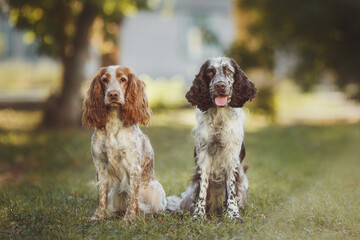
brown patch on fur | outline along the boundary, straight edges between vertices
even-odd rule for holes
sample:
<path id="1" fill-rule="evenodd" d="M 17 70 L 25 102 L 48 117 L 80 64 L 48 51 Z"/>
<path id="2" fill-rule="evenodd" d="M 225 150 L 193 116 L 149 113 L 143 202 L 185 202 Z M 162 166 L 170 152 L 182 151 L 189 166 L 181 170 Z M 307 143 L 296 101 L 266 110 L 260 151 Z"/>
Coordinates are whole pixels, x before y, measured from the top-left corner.
<path id="1" fill-rule="evenodd" d="M 212 137 L 207 146 L 208 152 L 211 156 L 215 156 L 217 152 L 222 152 L 226 144 L 222 141 L 224 139 L 221 137 L 222 136 L 218 134 L 213 136 Z"/>
<path id="2" fill-rule="evenodd" d="M 191 182 L 198 183 L 198 184 L 195 190 L 194 191 L 194 196 L 193 203 L 196 204 L 199 198 L 200 190 L 200 179 L 201 179 L 198 167 L 197 168 L 195 171 L 194 175 L 192 177 Z"/>
<path id="3" fill-rule="evenodd" d="M 130 172 L 130 187 L 131 191 L 129 201 L 128 207 L 125 214 L 124 220 L 129 220 L 131 221 L 132 219 L 138 211 L 138 200 L 140 184 L 140 173 L 138 170 L 134 170 L 131 174 Z"/>
<path id="4" fill-rule="evenodd" d="M 254 83 L 249 80 L 247 76 L 242 70 L 238 64 L 232 59 L 231 60 L 231 64 L 234 66 L 235 70 L 234 79 L 235 81 L 233 85 L 233 91 L 229 105 L 229 106 L 234 107 L 243 107 L 243 106 L 247 101 L 251 101 L 255 96 L 257 92 L 257 90 Z"/>
<path id="5" fill-rule="evenodd" d="M 154 173 L 154 155 L 145 151 L 146 149 L 146 141 L 149 141 L 147 137 L 145 135 L 143 139 L 142 146 L 143 150 L 142 151 L 144 154 L 144 158 L 142 162 L 141 163 L 141 167 L 142 171 L 141 176 L 141 183 L 144 184 L 148 184 L 149 181 L 153 179 Z"/>
<path id="6" fill-rule="evenodd" d="M 212 105 L 213 107 L 213 103 L 210 96 L 209 85 L 210 78 L 205 71 L 208 67 L 209 65 L 209 61 L 206 61 L 201 67 L 199 72 L 195 77 L 193 84 L 190 89 L 186 94 L 186 98 L 193 106 L 197 106 L 201 111 L 207 111 Z"/>
<path id="7" fill-rule="evenodd" d="M 106 123 L 109 110 L 106 107 L 104 101 L 104 90 L 101 81 L 101 76 L 106 72 L 106 68 L 101 68 L 97 74 L 92 81 L 87 93 L 87 97 L 85 99 L 83 103 L 83 109 L 82 122 L 83 126 L 91 129 L 95 127 L 100 128 L 104 127 Z"/>
<path id="8" fill-rule="evenodd" d="M 242 144 L 240 155 L 240 163 L 242 163 L 246 155 L 245 146 L 244 141 Z M 246 172 L 249 167 L 248 165 L 243 165 L 244 174 L 245 172 L 246 174 Z"/>
<path id="9" fill-rule="evenodd" d="M 245 157 L 246 153 L 245 149 L 245 145 L 243 141 L 240 154 L 240 163 L 242 163 Z M 248 165 L 243 165 L 244 174 L 245 172 L 246 174 L 246 172 L 249 167 Z"/>
<path id="10" fill-rule="evenodd" d="M 142 172 L 141 177 L 141 182 L 145 184 L 151 181 L 153 177 L 153 168 L 154 170 L 153 158 L 148 155 L 146 156 L 145 156 L 143 161 L 141 165 Z"/>
<path id="11" fill-rule="evenodd" d="M 194 149 L 194 154 L 193 152 L 194 157 L 194 161 L 196 166 L 197 166 L 197 151 L 195 146 Z"/>
<path id="12" fill-rule="evenodd" d="M 208 217 L 211 217 L 211 215 L 217 216 L 221 216 L 223 212 L 226 207 L 226 196 L 223 196 L 224 197 L 225 198 L 221 199 L 222 196 L 220 196 L 215 195 L 217 192 L 213 189 L 219 188 L 219 183 L 215 183 L 211 181 L 210 180 L 209 185 L 207 190 L 206 207 L 206 213 Z"/>
<path id="13" fill-rule="evenodd" d="M 122 118 L 124 122 L 128 125 L 133 125 L 139 123 L 145 125 L 150 121 L 151 111 L 149 107 L 145 91 L 145 85 L 129 68 L 125 67 L 124 71 L 127 76 L 129 80 L 129 84 L 126 93 L 124 106 L 122 106 Z"/>
<path id="14" fill-rule="evenodd" d="M 234 172 L 235 178 L 235 182 L 237 187 L 240 183 L 241 185 L 242 179 L 240 176 L 240 172 L 239 174 L 240 170 L 240 169 L 241 168 L 237 167 L 237 171 Z M 236 195 L 238 195 L 238 189 L 236 186 Z"/>
<path id="15" fill-rule="evenodd" d="M 242 144 L 240 155 L 240 163 L 242 163 L 246 155 L 245 146 L 244 141 Z"/>

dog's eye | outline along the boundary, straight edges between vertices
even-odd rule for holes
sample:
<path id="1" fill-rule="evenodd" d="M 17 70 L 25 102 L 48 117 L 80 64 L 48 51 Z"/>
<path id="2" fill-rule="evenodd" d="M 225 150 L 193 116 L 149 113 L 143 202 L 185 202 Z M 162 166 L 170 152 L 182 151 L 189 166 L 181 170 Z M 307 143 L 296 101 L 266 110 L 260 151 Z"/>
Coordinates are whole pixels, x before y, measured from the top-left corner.
<path id="1" fill-rule="evenodd" d="M 208 75 L 206 76 L 212 77 L 214 74 L 215 73 L 211 70 L 206 73 Z"/>
<path id="2" fill-rule="evenodd" d="M 123 77 L 119 80 L 121 80 L 121 82 L 125 82 L 126 80 L 127 79 Z"/>
<path id="3" fill-rule="evenodd" d="M 223 70 L 226 75 L 230 75 L 234 73 L 228 68 L 226 67 L 225 66 Z"/>
<path id="4" fill-rule="evenodd" d="M 108 81 L 108 78 L 104 78 L 103 81 L 103 82 L 108 83 L 109 79 Z"/>

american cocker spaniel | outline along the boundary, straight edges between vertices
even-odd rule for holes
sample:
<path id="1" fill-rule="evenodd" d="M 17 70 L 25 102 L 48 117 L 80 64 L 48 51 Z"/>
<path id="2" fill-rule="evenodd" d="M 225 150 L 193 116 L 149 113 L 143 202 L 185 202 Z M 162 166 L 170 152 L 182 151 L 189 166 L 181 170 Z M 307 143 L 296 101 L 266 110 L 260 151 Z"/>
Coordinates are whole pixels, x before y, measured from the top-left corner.
<path id="1" fill-rule="evenodd" d="M 98 197 L 98 204 L 95 212 L 92 217 L 93 220 L 101 219 L 114 214 L 125 214 L 124 219 L 130 221 L 139 210 L 146 213 L 157 213 L 165 209 L 166 204 L 165 193 L 162 186 L 154 176 L 154 153 L 149 140 L 141 131 L 138 124 L 147 124 L 151 114 L 144 89 L 144 84 L 128 67 L 109 66 L 101 69 L 92 81 L 83 105 L 83 112 L 82 121 L 83 125 L 89 128 L 95 128 L 91 141 L 91 149 L 97 175 Z"/>
<path id="2" fill-rule="evenodd" d="M 247 203 L 248 180 L 245 174 L 246 168 L 243 164 L 245 153 L 243 120 L 244 114 L 242 108 L 245 103 L 255 97 L 257 90 L 254 85 L 234 60 L 226 57 L 211 58 L 203 64 L 190 89 L 186 95 L 187 100 L 193 105 L 197 107 L 196 112 L 197 125 L 195 129 L 195 147 L 194 151 L 195 165 L 195 171 L 190 184 L 180 198 L 175 196 L 168 197 L 167 209 L 171 211 L 190 211 L 195 219 L 213 215 L 218 215 L 225 212 L 230 219 L 244 221 L 239 212 L 239 208 L 244 208 Z"/>

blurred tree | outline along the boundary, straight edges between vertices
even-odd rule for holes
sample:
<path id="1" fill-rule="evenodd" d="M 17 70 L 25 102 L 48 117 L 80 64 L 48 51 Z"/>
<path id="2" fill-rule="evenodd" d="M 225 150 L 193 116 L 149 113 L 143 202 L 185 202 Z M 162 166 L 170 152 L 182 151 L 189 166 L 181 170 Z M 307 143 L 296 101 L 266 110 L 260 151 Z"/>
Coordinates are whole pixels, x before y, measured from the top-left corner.
<path id="1" fill-rule="evenodd" d="M 37 39 L 39 46 L 38 50 L 41 54 L 45 54 L 61 61 L 63 67 L 62 86 L 58 94 L 50 97 L 47 102 L 44 112 L 43 124 L 48 127 L 63 126 L 77 126 L 80 124 L 81 109 L 81 98 L 80 89 L 83 78 L 83 72 L 87 54 L 89 42 L 89 37 L 92 25 L 95 19 L 102 19 L 104 32 L 103 43 L 114 44 L 111 46 L 117 46 L 119 31 L 118 27 L 125 14 L 133 12 L 140 8 L 146 8 L 146 0 L 106 0 L 102 1 L 92 0 L 12 0 L 7 2 L 10 7 L 9 22 L 17 28 L 27 30 L 29 34 Z M 114 63 L 118 61 L 117 57 L 118 51 L 108 47 L 106 51 L 101 51 L 108 60 L 103 62 L 107 63 Z"/>
<path id="2" fill-rule="evenodd" d="M 343 89 L 350 97 L 360 100 L 360 43 L 360 1 L 350 0 L 315 0 L 311 1 L 293 0 L 236 0 L 239 18 L 238 23 L 238 33 L 237 40 L 229 52 L 244 68 L 257 66 L 272 69 L 276 51 L 285 51 L 296 52 L 299 61 L 293 73 L 297 83 L 305 90 L 309 90 L 321 80 L 321 75 L 325 73 L 331 73 L 334 77 L 337 85 Z"/>

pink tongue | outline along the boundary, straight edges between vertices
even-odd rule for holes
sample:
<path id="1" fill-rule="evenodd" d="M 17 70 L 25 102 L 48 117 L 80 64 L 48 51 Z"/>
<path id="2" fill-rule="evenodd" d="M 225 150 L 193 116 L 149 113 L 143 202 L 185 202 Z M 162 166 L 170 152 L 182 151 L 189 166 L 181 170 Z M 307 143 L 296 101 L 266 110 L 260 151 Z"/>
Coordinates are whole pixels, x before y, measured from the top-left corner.
<path id="1" fill-rule="evenodd" d="M 228 97 L 227 96 L 223 97 L 219 97 L 221 96 L 215 98 L 215 102 L 217 106 L 225 106 L 228 100 Z"/>

